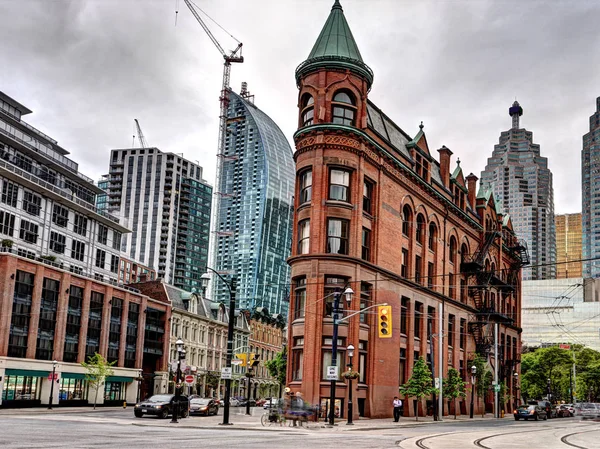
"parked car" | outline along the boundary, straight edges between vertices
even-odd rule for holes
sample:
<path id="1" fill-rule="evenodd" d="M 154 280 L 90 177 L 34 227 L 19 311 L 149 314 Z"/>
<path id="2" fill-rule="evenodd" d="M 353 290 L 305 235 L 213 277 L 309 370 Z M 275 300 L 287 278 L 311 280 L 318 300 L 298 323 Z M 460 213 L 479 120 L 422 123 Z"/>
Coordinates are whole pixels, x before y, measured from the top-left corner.
<path id="1" fill-rule="evenodd" d="M 277 407 L 279 404 L 280 399 L 278 398 L 266 398 L 264 403 L 263 406 L 264 409 L 268 409 L 272 406 L 273 407 Z"/>
<path id="2" fill-rule="evenodd" d="M 254 399 L 249 399 L 250 405 L 250 407 L 256 407 L 256 400 Z M 242 399 L 244 400 L 240 401 L 239 406 L 244 407 L 245 407 L 248 400 L 246 399 Z"/>
<path id="3" fill-rule="evenodd" d="M 256 405 L 257 407 L 261 407 L 265 405 L 266 400 L 261 398 L 262 399 L 257 399 L 256 401 Z"/>
<path id="4" fill-rule="evenodd" d="M 540 419 L 546 420 L 548 417 L 547 413 L 545 409 L 538 405 L 523 405 L 514 410 L 514 419 L 517 421 L 521 419 L 527 420 L 531 419 L 537 421 Z"/>
<path id="5" fill-rule="evenodd" d="M 560 418 L 565 417 L 570 417 L 572 416 L 571 412 L 568 407 L 567 404 L 561 404 L 556 407 L 556 416 Z"/>
<path id="6" fill-rule="evenodd" d="M 164 419 L 173 414 L 174 408 L 174 404 L 176 396 L 173 394 L 161 394 L 159 395 L 155 395 L 136 404 L 134 408 L 134 415 L 140 419 L 143 415 L 153 415 Z M 189 412 L 189 401 L 187 396 L 181 395 L 179 398 L 179 411 L 178 415 L 181 419 L 187 417 Z"/>
<path id="7" fill-rule="evenodd" d="M 529 401 L 528 405 L 538 405 L 545 410 L 548 418 L 557 418 L 556 409 L 549 401 L 543 400 L 539 400 L 537 401 Z"/>
<path id="8" fill-rule="evenodd" d="M 593 403 L 578 403 L 574 405 L 574 416 L 580 417 L 583 419 L 594 419 L 600 417 L 600 405 Z"/>
<path id="9" fill-rule="evenodd" d="M 571 416 L 574 416 L 574 408 L 573 404 L 564 404 L 567 408 L 569 411 Z"/>
<path id="10" fill-rule="evenodd" d="M 240 401 L 237 399 L 233 397 L 231 397 L 230 400 L 230 406 L 235 407 L 239 406 L 240 405 Z"/>
<path id="11" fill-rule="evenodd" d="M 216 415 L 218 414 L 219 406 L 217 400 L 206 398 L 195 398 L 190 401 L 190 415 L 197 414 L 208 416 L 212 414 Z"/>

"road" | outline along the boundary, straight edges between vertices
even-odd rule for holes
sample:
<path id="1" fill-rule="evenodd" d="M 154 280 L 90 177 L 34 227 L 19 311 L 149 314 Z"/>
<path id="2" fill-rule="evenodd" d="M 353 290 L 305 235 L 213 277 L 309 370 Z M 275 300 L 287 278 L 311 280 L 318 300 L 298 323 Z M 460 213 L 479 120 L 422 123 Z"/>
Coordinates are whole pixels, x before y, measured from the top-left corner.
<path id="1" fill-rule="evenodd" d="M 501 420 L 483 419 L 454 421 L 451 417 L 440 423 L 404 421 L 397 425 L 390 420 L 359 420 L 354 427 L 341 422 L 332 429 L 321 423 L 303 427 L 262 427 L 259 420 L 263 410 L 253 409 L 253 416 L 245 416 L 242 410 L 232 409 L 230 426 L 221 426 L 222 416 L 210 417 L 192 417 L 175 424 L 151 417 L 134 419 L 132 408 L 122 409 L 29 411 L 22 410 L 13 412 L 6 410 L 0 411 L 0 446 L 4 449 L 31 448 L 185 448 L 189 447 L 220 448 L 242 447 L 250 449 L 341 448 L 463 449 L 468 448 L 496 449 L 541 447 L 545 449 L 600 448 L 600 423 L 567 418 L 536 422 L 516 422 L 509 417 Z"/>

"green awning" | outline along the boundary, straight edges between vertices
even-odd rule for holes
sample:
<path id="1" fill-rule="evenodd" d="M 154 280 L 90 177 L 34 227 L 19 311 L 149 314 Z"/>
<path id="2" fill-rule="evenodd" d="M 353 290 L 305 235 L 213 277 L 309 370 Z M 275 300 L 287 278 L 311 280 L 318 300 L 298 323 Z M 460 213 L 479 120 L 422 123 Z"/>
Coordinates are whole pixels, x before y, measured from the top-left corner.
<path id="1" fill-rule="evenodd" d="M 50 373 L 50 371 L 36 370 L 14 369 L 7 368 L 5 371 L 5 375 L 16 376 L 20 376 L 41 377 L 47 377 Z"/>
<path id="2" fill-rule="evenodd" d="M 133 382 L 134 380 L 134 378 L 132 377 L 116 376 L 108 376 L 106 379 L 107 382 Z"/>
<path id="3" fill-rule="evenodd" d="M 66 379 L 85 379 L 85 374 L 77 373 L 61 373 L 60 376 L 61 378 Z"/>

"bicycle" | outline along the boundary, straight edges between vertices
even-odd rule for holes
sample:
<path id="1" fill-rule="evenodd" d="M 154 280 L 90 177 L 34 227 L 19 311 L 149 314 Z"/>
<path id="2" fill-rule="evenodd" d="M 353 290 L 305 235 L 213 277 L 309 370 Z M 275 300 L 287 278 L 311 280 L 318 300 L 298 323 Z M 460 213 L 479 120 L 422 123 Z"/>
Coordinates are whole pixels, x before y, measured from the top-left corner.
<path id="1" fill-rule="evenodd" d="M 261 422 L 262 426 L 269 426 L 277 424 L 281 426 L 285 424 L 285 417 L 279 410 L 275 409 L 271 409 L 264 413 L 261 417 Z"/>

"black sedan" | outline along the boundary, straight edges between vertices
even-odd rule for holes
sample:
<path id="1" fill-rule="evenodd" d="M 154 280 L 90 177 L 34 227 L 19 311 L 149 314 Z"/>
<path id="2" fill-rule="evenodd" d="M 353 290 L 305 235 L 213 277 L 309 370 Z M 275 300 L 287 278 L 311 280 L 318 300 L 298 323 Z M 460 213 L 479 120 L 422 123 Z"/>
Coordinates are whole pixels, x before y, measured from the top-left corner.
<path id="1" fill-rule="evenodd" d="M 175 400 L 176 396 L 172 394 L 161 394 L 159 395 L 155 395 L 135 405 L 134 410 L 134 415 L 140 419 L 143 415 L 153 415 L 164 419 L 173 414 L 175 407 Z M 185 396 L 179 396 L 179 411 L 178 415 L 181 419 L 187 417 L 189 412 L 189 399 Z"/>
<path id="2" fill-rule="evenodd" d="M 540 419 L 547 420 L 547 414 L 546 410 L 538 405 L 523 405 L 514 410 L 514 419 L 518 421 L 518 420 L 522 419 L 527 420 L 531 419 L 537 421 Z"/>
<path id="3" fill-rule="evenodd" d="M 218 414 L 219 406 L 218 402 L 216 400 L 207 398 L 195 398 L 190 401 L 190 415 L 198 414 L 208 416 L 212 414 L 216 415 Z"/>

